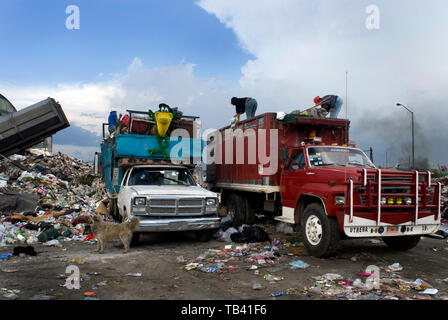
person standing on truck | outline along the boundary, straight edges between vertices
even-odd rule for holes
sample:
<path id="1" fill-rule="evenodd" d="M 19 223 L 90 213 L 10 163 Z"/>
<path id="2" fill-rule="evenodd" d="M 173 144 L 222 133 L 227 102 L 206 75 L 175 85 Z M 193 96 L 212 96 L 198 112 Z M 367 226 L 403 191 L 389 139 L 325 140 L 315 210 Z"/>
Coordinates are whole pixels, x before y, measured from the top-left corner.
<path id="1" fill-rule="evenodd" d="M 231 104 L 235 106 L 236 108 L 236 113 L 235 118 L 236 116 L 238 122 L 240 119 L 241 114 L 246 113 L 246 119 L 248 119 L 254 117 L 257 109 L 257 102 L 255 99 L 248 97 L 242 98 L 232 97 L 231 100 Z"/>
<path id="2" fill-rule="evenodd" d="M 343 102 L 342 98 L 336 95 L 327 95 L 321 98 L 318 96 L 314 98 L 315 107 L 320 106 L 328 112 L 330 113 L 330 118 L 337 118 L 338 115 L 341 109 Z"/>
<path id="3" fill-rule="evenodd" d="M 110 134 L 111 134 L 116 131 L 118 118 L 117 113 L 117 111 L 111 111 L 108 118 L 108 130 Z"/>

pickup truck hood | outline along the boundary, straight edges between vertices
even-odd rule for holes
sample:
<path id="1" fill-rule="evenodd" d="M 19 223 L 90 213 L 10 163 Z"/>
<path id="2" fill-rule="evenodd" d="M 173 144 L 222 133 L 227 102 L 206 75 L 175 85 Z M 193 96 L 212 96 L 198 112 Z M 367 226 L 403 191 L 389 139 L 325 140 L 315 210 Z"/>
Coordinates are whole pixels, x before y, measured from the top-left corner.
<path id="1" fill-rule="evenodd" d="M 139 195 L 191 195 L 203 197 L 217 197 L 216 193 L 207 190 L 201 187 L 195 186 L 184 186 L 178 185 L 180 186 L 174 185 L 172 186 L 168 185 L 156 186 L 150 185 L 152 186 L 132 186 L 128 188 Z"/>

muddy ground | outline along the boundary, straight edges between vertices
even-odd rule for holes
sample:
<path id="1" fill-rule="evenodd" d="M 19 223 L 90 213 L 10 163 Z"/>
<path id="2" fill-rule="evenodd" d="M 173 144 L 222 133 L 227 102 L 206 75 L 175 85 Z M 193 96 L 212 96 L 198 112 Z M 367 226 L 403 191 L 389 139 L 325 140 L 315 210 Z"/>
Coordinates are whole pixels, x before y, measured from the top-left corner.
<path id="1" fill-rule="evenodd" d="M 381 268 L 380 278 L 392 276 L 384 268 L 398 261 L 404 270 L 395 273 L 394 277 L 413 281 L 419 277 L 438 289 L 438 294 L 431 296 L 420 296 L 416 290 L 397 290 L 386 295 L 400 299 L 444 299 L 448 294 L 448 282 L 444 281 L 448 276 L 448 243 L 444 240 L 423 238 L 417 247 L 407 252 L 396 252 L 388 249 L 382 241 L 367 239 L 342 241 L 337 255 L 331 258 L 319 259 L 308 255 L 297 234 L 280 234 L 271 223 L 263 226 L 272 238 L 279 238 L 285 245 L 279 245 L 279 254 L 272 264 L 259 265 L 258 274 L 247 268 L 256 263 L 247 262 L 247 256 L 237 256 L 224 264 L 232 268 L 226 268 L 224 273 L 208 273 L 197 270 L 186 270 L 185 265 L 190 261 L 209 249 L 223 250 L 230 243 L 213 240 L 204 243 L 196 240 L 190 233 L 149 234 L 142 236 L 140 244 L 132 248 L 129 253 L 123 255 L 121 243 L 117 242 L 109 243 L 104 254 L 98 254 L 94 243 L 71 242 L 61 241 L 63 247 L 48 247 L 41 244 L 34 245 L 37 256 L 14 256 L 6 260 L 0 261 L 0 288 L 4 288 L 0 295 L 0 300 L 14 299 L 3 296 L 8 293 L 16 293 L 16 299 L 22 300 L 36 299 L 36 295 L 44 295 L 59 300 L 85 300 L 85 292 L 93 292 L 96 299 L 107 300 L 147 299 L 152 300 L 244 300 L 272 299 L 277 300 L 300 299 L 345 299 L 343 295 L 325 296 L 305 290 L 315 283 L 313 276 L 320 276 L 327 273 L 337 273 L 348 279 L 360 278 L 357 273 L 364 272 L 367 266 L 375 265 Z M 69 289 L 65 287 L 66 267 L 73 264 L 79 267 L 82 279 L 79 289 Z M 305 269 L 291 269 L 288 262 L 301 260 L 310 265 Z M 284 277 L 278 281 L 268 281 L 263 278 L 266 273 Z M 0 247 L 0 254 L 11 253 L 14 246 Z M 253 290 L 254 283 L 262 284 L 263 289 Z M 283 292 L 282 296 L 270 296 L 276 292 Z M 129 273 L 141 273 L 141 276 L 126 275 Z M 179 262 L 181 256 L 187 261 Z"/>

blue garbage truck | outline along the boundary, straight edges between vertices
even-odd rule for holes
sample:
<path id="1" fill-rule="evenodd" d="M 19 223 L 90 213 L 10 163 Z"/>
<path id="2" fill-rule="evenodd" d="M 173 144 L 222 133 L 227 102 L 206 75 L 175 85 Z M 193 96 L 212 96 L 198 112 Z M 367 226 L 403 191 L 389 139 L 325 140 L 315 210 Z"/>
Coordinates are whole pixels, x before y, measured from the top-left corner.
<path id="1" fill-rule="evenodd" d="M 219 200 L 217 194 L 202 187 L 201 163 L 204 143 L 201 138 L 201 124 L 198 117 L 178 115 L 166 116 L 162 110 L 156 113 L 128 110 L 128 114 L 119 123 L 115 132 L 109 134 L 105 131 L 107 124 L 103 124 L 103 140 L 101 144 L 101 152 L 96 158 L 96 164 L 104 180 L 108 194 L 109 212 L 119 222 L 131 216 L 139 217 L 140 223 L 134 233 L 133 243 L 138 242 L 140 234 L 150 232 L 193 231 L 199 241 L 208 241 L 219 226 L 220 222 L 218 211 Z"/>

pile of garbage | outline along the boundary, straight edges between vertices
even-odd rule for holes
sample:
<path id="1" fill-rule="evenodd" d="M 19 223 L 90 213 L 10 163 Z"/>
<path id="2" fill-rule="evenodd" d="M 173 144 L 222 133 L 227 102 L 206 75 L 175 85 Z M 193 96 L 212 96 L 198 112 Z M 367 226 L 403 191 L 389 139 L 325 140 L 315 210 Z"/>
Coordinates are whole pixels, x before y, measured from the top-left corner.
<path id="1" fill-rule="evenodd" d="M 58 239 L 75 240 L 92 240 L 93 236 L 90 231 L 89 224 L 89 218 L 95 211 L 107 214 L 106 202 L 102 200 L 106 197 L 105 187 L 100 177 L 94 174 L 92 164 L 73 158 L 61 153 L 52 154 L 43 154 L 36 151 L 28 155 L 13 155 L 6 159 L 0 160 L 0 246 L 22 244 L 30 245 L 39 242 L 44 242 L 51 245 L 58 245 Z"/>
<path id="2" fill-rule="evenodd" d="M 371 300 L 431 300 L 438 294 L 438 290 L 425 281 L 419 278 L 412 281 L 404 279 L 397 273 L 404 269 L 398 262 L 380 269 L 375 272 L 363 272 L 357 273 L 356 277 L 345 277 L 339 274 L 333 273 L 327 273 L 321 276 L 313 277 L 314 281 L 313 285 L 302 290 L 308 295 L 321 297 L 325 299 Z M 447 299 L 447 297 L 437 297 L 440 299 Z"/>

